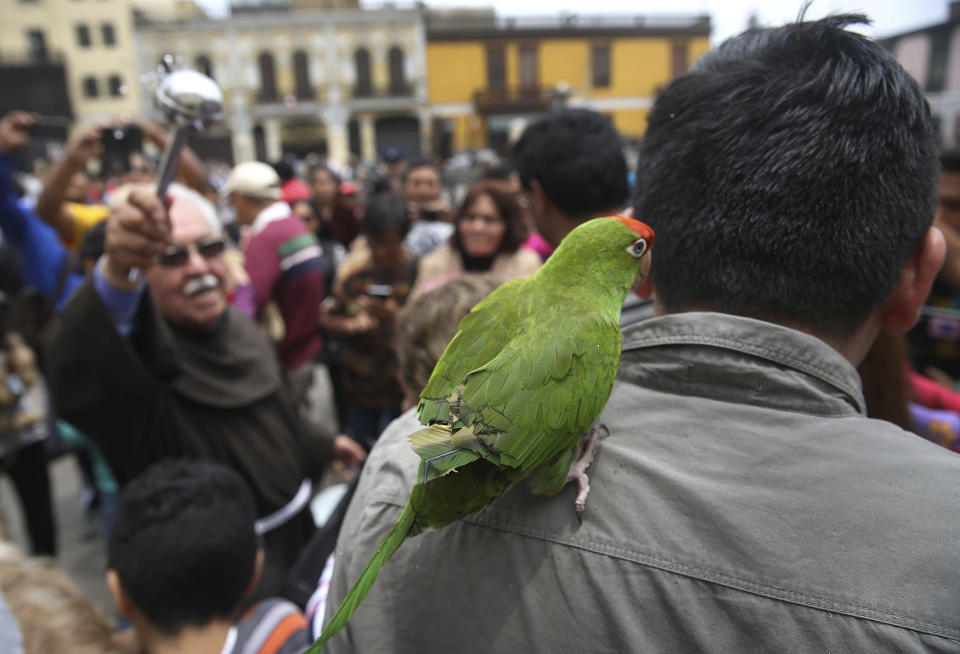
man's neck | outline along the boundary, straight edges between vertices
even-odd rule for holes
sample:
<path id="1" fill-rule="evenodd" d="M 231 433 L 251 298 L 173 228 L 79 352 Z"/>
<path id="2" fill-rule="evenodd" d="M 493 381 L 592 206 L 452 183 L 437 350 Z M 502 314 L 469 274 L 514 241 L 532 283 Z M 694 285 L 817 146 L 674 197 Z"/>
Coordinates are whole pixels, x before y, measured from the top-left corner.
<path id="1" fill-rule="evenodd" d="M 579 217 L 572 216 L 561 211 L 555 207 L 551 206 L 546 215 L 546 220 L 542 221 L 544 228 L 541 234 L 555 250 L 567 234 L 581 224 L 595 218 L 617 215 L 618 211 L 614 208 L 607 211 L 602 211 Z"/>
<path id="2" fill-rule="evenodd" d="M 550 244 L 552 248 L 556 249 L 565 236 L 583 221 L 574 218 L 558 210 L 552 210 L 543 223 L 544 228 L 540 235 Z"/>
<path id="3" fill-rule="evenodd" d="M 185 627 L 175 636 L 164 635 L 149 627 L 142 628 L 138 625 L 137 634 L 143 649 L 147 654 L 222 654 L 232 625 L 230 621 L 214 621 L 202 627 Z"/>

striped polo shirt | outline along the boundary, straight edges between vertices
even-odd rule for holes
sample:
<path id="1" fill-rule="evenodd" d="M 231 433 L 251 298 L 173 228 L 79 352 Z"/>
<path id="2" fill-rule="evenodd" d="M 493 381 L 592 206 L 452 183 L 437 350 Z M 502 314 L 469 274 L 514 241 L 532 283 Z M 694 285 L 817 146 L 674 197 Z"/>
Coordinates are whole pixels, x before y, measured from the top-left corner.
<path id="1" fill-rule="evenodd" d="M 322 251 L 315 237 L 304 222 L 292 213 L 286 203 L 278 202 L 265 209 L 253 223 L 249 240 L 245 249 L 245 267 L 255 292 L 257 313 L 271 300 L 276 302 L 285 324 L 285 335 L 278 347 L 284 369 L 288 371 L 295 369 L 310 359 L 320 350 L 322 343 L 319 331 L 320 314 L 319 308 L 324 296 L 324 284 Z"/>

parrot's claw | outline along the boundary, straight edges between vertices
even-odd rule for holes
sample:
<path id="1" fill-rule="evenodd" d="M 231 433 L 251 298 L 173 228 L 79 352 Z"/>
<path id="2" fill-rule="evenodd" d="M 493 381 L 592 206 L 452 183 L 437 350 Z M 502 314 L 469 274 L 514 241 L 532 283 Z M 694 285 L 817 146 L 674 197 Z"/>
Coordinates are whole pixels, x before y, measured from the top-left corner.
<path id="1" fill-rule="evenodd" d="M 589 480 L 586 471 L 594 459 L 600 439 L 609 435 L 609 431 L 605 425 L 600 424 L 591 428 L 580 441 L 575 459 L 567 475 L 567 481 L 576 481 L 578 486 L 578 494 L 575 501 L 575 507 L 578 520 L 581 524 L 586 503 L 590 489 Z"/>
<path id="2" fill-rule="evenodd" d="M 585 507 L 590 488 L 588 475 L 584 472 L 576 478 L 577 480 L 579 492 L 575 501 L 575 506 L 578 522 L 582 524 Z"/>

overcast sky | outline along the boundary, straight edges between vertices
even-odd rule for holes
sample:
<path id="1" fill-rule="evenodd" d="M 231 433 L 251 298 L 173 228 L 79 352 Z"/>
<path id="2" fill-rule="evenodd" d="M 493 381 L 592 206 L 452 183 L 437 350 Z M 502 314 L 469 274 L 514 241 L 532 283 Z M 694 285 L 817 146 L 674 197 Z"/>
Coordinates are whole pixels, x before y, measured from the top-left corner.
<path id="1" fill-rule="evenodd" d="M 763 25 L 775 25 L 794 20 L 803 4 L 798 0 L 544 0 L 495 0 L 484 2 L 480 0 L 427 0 L 428 6 L 447 7 L 464 6 L 494 6 L 499 15 L 555 14 L 562 11 L 578 13 L 661 14 L 692 13 L 709 13 L 713 21 L 712 43 L 716 43 L 745 29 L 750 15 L 755 13 Z M 870 36 L 881 37 L 945 21 L 948 13 L 948 0 L 815 0 L 807 13 L 808 17 L 817 18 L 830 13 L 866 13 L 873 21 L 873 26 L 863 31 Z"/>
<path id="2" fill-rule="evenodd" d="M 566 12 L 584 14 L 709 14 L 712 18 L 712 43 L 716 44 L 746 28 L 750 16 L 755 13 L 762 25 L 778 25 L 796 19 L 803 0 L 426 0 L 427 5 L 433 7 L 494 7 L 499 16 L 524 15 L 545 15 Z M 883 37 L 945 21 L 948 13 L 948 0 L 814 0 L 806 16 L 816 18 L 832 13 L 865 13 L 873 20 L 873 26 L 860 30 L 873 37 Z M 229 0 L 196 0 L 212 15 L 225 16 Z M 361 0 L 361 6 L 382 6 L 385 0 Z M 396 3 L 403 6 L 412 5 L 414 0 L 400 0 Z"/>

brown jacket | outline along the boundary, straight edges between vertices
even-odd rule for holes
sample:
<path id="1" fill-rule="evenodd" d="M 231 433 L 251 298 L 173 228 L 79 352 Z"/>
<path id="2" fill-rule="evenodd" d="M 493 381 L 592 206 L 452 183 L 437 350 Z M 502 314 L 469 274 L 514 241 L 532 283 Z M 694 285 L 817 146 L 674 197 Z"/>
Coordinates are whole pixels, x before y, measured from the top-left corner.
<path id="1" fill-rule="evenodd" d="M 466 273 L 461 255 L 449 242 L 445 242 L 420 260 L 416 285 L 411 295 L 415 296 L 428 291 Z M 540 257 L 535 251 L 520 247 L 515 253 L 501 253 L 495 257 L 489 270 L 485 272 L 501 282 L 527 277 L 537 270 L 542 264 Z"/>

